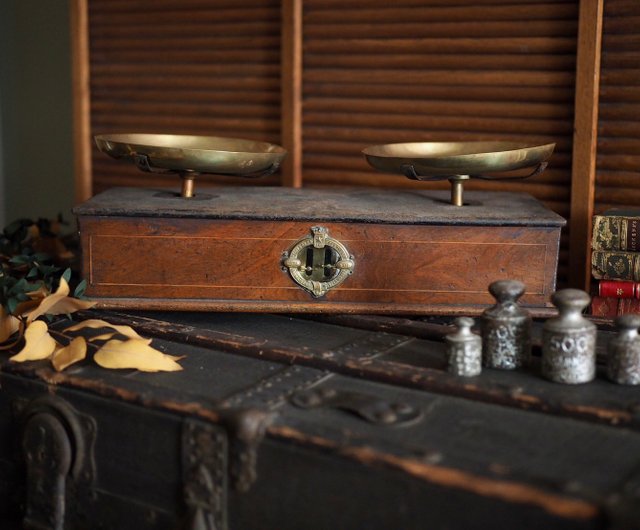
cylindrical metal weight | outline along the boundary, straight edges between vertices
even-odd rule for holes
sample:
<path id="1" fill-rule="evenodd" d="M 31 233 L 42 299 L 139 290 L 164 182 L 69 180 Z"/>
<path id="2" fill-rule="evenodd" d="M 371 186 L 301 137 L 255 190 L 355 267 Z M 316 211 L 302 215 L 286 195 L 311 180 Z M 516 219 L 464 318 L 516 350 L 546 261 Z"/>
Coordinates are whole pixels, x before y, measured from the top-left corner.
<path id="1" fill-rule="evenodd" d="M 454 322 L 458 329 L 452 334 L 446 335 L 445 340 L 447 349 L 448 365 L 448 371 L 456 375 L 469 377 L 479 375 L 482 370 L 481 362 L 482 358 L 482 344 L 481 337 L 473 333 L 471 329 L 474 323 L 473 319 L 466 317 L 459 317 Z"/>
<path id="2" fill-rule="evenodd" d="M 608 343 L 607 375 L 610 380 L 618 384 L 631 385 L 635 385 L 640 384 L 640 336 L 637 331 L 640 326 L 640 315 L 636 314 L 626 314 L 618 317 L 615 322 L 618 329 L 618 334 Z"/>
<path id="3" fill-rule="evenodd" d="M 489 291 L 498 303 L 483 312 L 481 321 L 483 348 L 483 363 L 487 368 L 514 369 L 524 365 L 528 362 L 531 350 L 531 317 L 527 311 L 517 305 L 517 299 L 525 293 L 525 284 L 515 280 L 500 280 L 490 284 Z"/>
<path id="4" fill-rule="evenodd" d="M 590 304 L 590 297 L 586 292 L 576 289 L 566 289 L 556 292 L 552 297 L 552 303 L 559 309 L 559 315 L 546 321 L 543 328 L 542 375 L 549 380 L 561 383 L 572 384 L 585 383 L 594 379 L 596 371 L 596 356 L 595 352 L 596 332 L 596 325 L 584 318 L 581 313 Z"/>

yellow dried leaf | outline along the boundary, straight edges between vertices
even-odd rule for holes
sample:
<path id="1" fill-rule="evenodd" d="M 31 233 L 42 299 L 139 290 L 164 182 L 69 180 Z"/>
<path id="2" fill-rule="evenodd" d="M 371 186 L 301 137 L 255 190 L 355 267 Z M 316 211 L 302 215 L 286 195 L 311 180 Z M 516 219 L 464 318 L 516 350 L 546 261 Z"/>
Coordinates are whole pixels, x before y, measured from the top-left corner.
<path id="1" fill-rule="evenodd" d="M 26 301 L 25 301 L 18 304 L 15 310 L 15 314 L 25 316 L 38 307 L 42 300 L 43 299 L 31 299 Z"/>
<path id="2" fill-rule="evenodd" d="M 117 325 L 111 324 L 103 320 L 97 319 L 88 319 L 66 328 L 66 331 L 76 331 L 85 328 L 99 329 L 104 328 L 109 328 L 115 330 L 120 334 L 132 339 L 144 339 L 129 326 Z"/>
<path id="3" fill-rule="evenodd" d="M 165 354 L 151 347 L 147 341 L 138 339 L 131 339 L 124 341 L 113 339 L 102 346 L 94 355 L 94 359 L 96 363 L 105 368 L 126 368 L 135 369 L 148 372 L 165 371 L 176 371 L 183 369 L 176 361 L 182 358 Z"/>
<path id="4" fill-rule="evenodd" d="M 46 314 L 54 315 L 63 314 L 68 314 L 83 309 L 87 309 L 96 304 L 94 302 L 85 301 L 69 297 L 69 287 L 65 279 L 61 277 L 59 286 L 55 293 L 49 295 L 42 300 L 38 307 L 29 313 L 27 317 L 27 323 L 30 323 L 40 316 Z"/>
<path id="5" fill-rule="evenodd" d="M 95 336 L 92 337 L 87 340 L 90 342 L 92 342 L 100 340 L 106 340 L 110 339 L 116 335 L 118 333 L 114 332 L 109 332 L 111 333 L 106 333 Z"/>
<path id="6" fill-rule="evenodd" d="M 87 343 L 83 337 L 75 337 L 68 345 L 55 351 L 52 358 L 52 364 L 56 371 L 61 371 L 73 364 L 84 359 L 86 357 L 87 347 Z"/>
<path id="7" fill-rule="evenodd" d="M 33 300 L 45 298 L 49 293 L 48 289 L 43 285 L 42 284 L 39 288 L 33 291 L 28 291 L 30 292 L 26 293 L 29 298 Z"/>
<path id="8" fill-rule="evenodd" d="M 19 330 L 20 326 L 20 322 L 18 318 L 10 314 L 6 313 L 4 307 L 0 306 L 0 343 L 7 341 L 15 332 Z"/>
<path id="9" fill-rule="evenodd" d="M 39 305 L 42 301 L 49 293 L 47 289 L 42 285 L 36 290 L 26 293 L 30 300 L 27 300 L 18 304 L 15 310 L 15 314 L 25 316 L 31 311 Z"/>
<path id="10" fill-rule="evenodd" d="M 47 324 L 43 321 L 37 321 L 30 324 L 27 328 L 24 335 L 25 340 L 25 344 L 21 351 L 9 359 L 16 362 L 45 359 L 51 356 L 57 345 L 56 341 L 49 335 Z"/>

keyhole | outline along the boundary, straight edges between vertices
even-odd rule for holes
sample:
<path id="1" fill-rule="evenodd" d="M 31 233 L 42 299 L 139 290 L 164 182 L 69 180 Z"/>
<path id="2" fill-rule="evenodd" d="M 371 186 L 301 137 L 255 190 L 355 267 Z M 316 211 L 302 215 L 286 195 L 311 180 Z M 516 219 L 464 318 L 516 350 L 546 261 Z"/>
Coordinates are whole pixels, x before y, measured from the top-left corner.
<path id="1" fill-rule="evenodd" d="M 334 265 L 338 258 L 338 254 L 331 247 L 317 248 L 309 246 L 306 250 L 305 257 L 304 275 L 309 279 L 317 281 L 325 281 L 332 278 L 337 274 Z"/>
<path id="2" fill-rule="evenodd" d="M 306 249 L 305 271 L 305 275 L 309 277 L 311 277 L 313 273 L 313 252 L 314 248 L 310 246 Z"/>
<path id="3" fill-rule="evenodd" d="M 330 247 L 325 247 L 324 270 L 324 278 L 330 278 L 334 276 L 335 270 L 333 266 L 337 260 L 337 253 Z"/>

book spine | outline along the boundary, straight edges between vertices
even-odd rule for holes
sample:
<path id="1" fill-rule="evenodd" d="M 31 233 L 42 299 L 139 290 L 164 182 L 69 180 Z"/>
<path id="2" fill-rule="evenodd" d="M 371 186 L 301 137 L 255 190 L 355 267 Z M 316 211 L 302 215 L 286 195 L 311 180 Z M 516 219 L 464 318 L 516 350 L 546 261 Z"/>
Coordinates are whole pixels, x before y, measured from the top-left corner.
<path id="1" fill-rule="evenodd" d="M 640 283 L 636 282 L 613 280 L 600 280 L 598 283 L 598 295 L 602 297 L 625 298 L 640 298 Z"/>
<path id="2" fill-rule="evenodd" d="M 640 217 L 609 216 L 605 215 L 595 215 L 593 219 L 592 244 L 592 250 L 599 250 L 628 251 L 636 252 L 640 251 Z"/>
<path id="3" fill-rule="evenodd" d="M 591 307 L 590 312 L 592 316 L 611 318 L 622 315 L 631 313 L 636 314 L 640 314 L 640 299 L 622 299 L 610 297 L 592 296 Z"/>
<path id="4" fill-rule="evenodd" d="M 614 318 L 618 313 L 618 305 L 619 299 L 610 297 L 593 296 L 591 303 L 591 315 L 601 317 Z"/>
<path id="5" fill-rule="evenodd" d="M 628 252 L 598 251 L 592 251 L 591 267 L 592 275 L 595 279 L 635 281 L 640 282 L 640 253 Z"/>
<path id="6" fill-rule="evenodd" d="M 630 313 L 640 313 L 640 300 L 636 299 L 620 299 L 618 303 L 617 315 L 629 314 Z"/>

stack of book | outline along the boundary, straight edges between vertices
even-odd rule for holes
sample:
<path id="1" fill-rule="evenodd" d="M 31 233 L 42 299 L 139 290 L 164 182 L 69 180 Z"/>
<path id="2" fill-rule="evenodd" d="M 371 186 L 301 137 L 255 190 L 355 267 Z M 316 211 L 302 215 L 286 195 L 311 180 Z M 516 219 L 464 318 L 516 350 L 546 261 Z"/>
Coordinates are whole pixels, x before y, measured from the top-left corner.
<path id="1" fill-rule="evenodd" d="M 628 210 L 614 209 L 594 216 L 593 221 L 591 264 L 591 271 L 594 282 L 594 294 L 591 306 L 591 313 L 596 316 L 612 317 L 628 313 L 640 313 L 640 210 Z"/>

